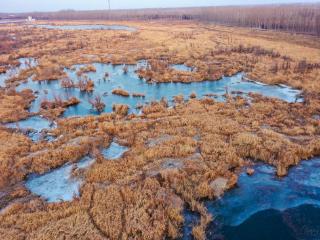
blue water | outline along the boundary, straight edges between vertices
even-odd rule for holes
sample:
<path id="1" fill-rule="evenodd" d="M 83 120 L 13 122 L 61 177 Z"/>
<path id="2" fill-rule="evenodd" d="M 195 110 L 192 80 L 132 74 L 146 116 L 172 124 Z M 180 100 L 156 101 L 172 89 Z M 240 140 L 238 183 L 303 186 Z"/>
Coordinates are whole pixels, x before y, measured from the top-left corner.
<path id="1" fill-rule="evenodd" d="M 207 239 L 216 240 L 224 239 L 225 240 L 277 240 L 320 240 L 320 209 L 319 205 L 305 204 L 297 207 L 287 209 L 283 211 L 272 209 L 264 210 L 253 215 L 243 223 L 236 227 L 228 226 L 223 226 L 221 229 L 217 226 L 219 230 L 214 233 L 208 234 Z"/>
<path id="2" fill-rule="evenodd" d="M 18 75 L 20 72 L 21 71 L 29 68 L 34 67 L 37 65 L 37 61 L 33 58 L 20 58 L 19 61 L 20 64 L 16 67 L 14 67 L 8 70 L 7 72 L 0 74 L 0 87 L 4 87 L 6 86 L 6 82 L 5 81 L 13 77 Z"/>
<path id="3" fill-rule="evenodd" d="M 90 25 L 56 25 L 42 24 L 38 24 L 33 26 L 43 28 L 49 29 L 68 30 L 115 30 L 132 31 L 136 31 L 136 28 L 126 26 L 122 25 L 98 25 L 94 24 Z"/>
<path id="4" fill-rule="evenodd" d="M 218 81 L 210 81 L 196 82 L 187 84 L 183 83 L 167 83 L 153 84 L 147 83 L 139 78 L 135 72 L 140 67 L 144 67 L 146 63 L 144 60 L 135 65 L 128 65 L 128 74 L 123 74 L 123 65 L 114 65 L 99 63 L 93 63 L 97 71 L 85 74 L 95 83 L 94 93 L 85 93 L 76 88 L 66 89 L 61 88 L 59 81 L 50 81 L 36 82 L 31 80 L 18 86 L 17 90 L 29 88 L 37 93 L 37 99 L 34 101 L 30 110 L 32 112 L 38 112 L 42 99 L 52 100 L 55 96 L 59 96 L 65 99 L 74 96 L 80 99 L 81 103 L 75 106 L 70 107 L 64 112 L 64 117 L 94 115 L 98 113 L 93 110 L 89 102 L 96 95 L 100 95 L 106 105 L 105 112 L 112 112 L 112 108 L 113 104 L 125 104 L 129 105 L 131 113 L 138 113 L 137 106 L 159 100 L 164 97 L 168 99 L 171 104 L 174 96 L 182 94 L 186 100 L 192 92 L 196 93 L 198 98 L 202 98 L 208 94 L 215 94 L 218 101 L 223 101 L 225 92 L 227 87 L 229 93 L 236 91 L 242 91 L 245 95 L 250 92 L 259 93 L 265 96 L 278 98 L 288 102 L 294 102 L 300 93 L 300 91 L 285 86 L 269 85 L 261 84 L 254 82 L 244 81 L 242 78 L 245 73 L 240 73 L 230 77 L 225 77 Z M 127 97 L 112 95 L 112 89 L 121 88 L 131 93 L 141 93 L 145 94 L 145 98 Z M 76 73 L 78 69 L 85 65 L 76 65 L 70 69 L 64 69 L 68 76 L 76 83 L 79 82 Z M 105 78 L 105 72 L 109 72 L 109 77 Z"/>
<path id="5" fill-rule="evenodd" d="M 206 202 L 206 206 L 215 219 L 208 229 L 208 239 L 248 239 L 250 238 L 241 238 L 238 236 L 247 236 L 251 235 L 257 237 L 252 239 L 291 239 L 289 234 L 287 238 L 274 238 L 277 234 L 277 228 L 276 224 L 271 227 L 269 223 L 273 218 L 276 223 L 277 214 L 284 214 L 287 210 L 292 209 L 298 211 L 310 205 L 315 208 L 320 208 L 320 170 L 320 158 L 314 158 L 314 159 L 302 162 L 297 166 L 290 169 L 288 176 L 280 179 L 276 176 L 274 167 L 262 164 L 259 164 L 254 167 L 255 171 L 254 175 L 249 176 L 244 172 L 240 174 L 237 187 L 225 193 L 220 199 Z M 269 229 L 272 234 L 264 238 L 261 235 L 264 229 Z M 293 239 L 320 239 L 320 231 L 317 238 L 305 238 L 302 236 Z M 184 239 L 190 239 L 191 234 L 190 231 L 184 235 Z M 259 219 L 260 231 L 256 230 L 257 221 L 251 219 Z M 299 220 L 308 222 L 308 213 L 304 219 Z M 268 214 L 275 212 L 277 213 L 268 218 Z M 279 230 L 280 232 L 286 228 L 284 227 Z M 193 214 L 189 211 L 188 214 Z M 320 214 L 317 218 L 320 219 Z M 266 217 L 266 222 L 263 222 Z M 320 229 L 320 224 L 317 228 Z M 320 213 L 319 209 L 316 211 Z"/>

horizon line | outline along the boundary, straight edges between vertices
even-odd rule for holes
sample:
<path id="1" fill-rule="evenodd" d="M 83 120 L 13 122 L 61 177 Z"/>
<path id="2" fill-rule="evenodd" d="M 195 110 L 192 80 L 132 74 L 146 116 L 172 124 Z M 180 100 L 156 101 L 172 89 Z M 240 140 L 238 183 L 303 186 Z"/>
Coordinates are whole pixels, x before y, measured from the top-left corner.
<path id="1" fill-rule="evenodd" d="M 127 11 L 148 10 L 162 10 L 185 9 L 200 8 L 204 8 L 235 7 L 246 7 L 267 6 L 271 6 L 292 5 L 316 5 L 320 4 L 320 1 L 316 2 L 304 2 L 282 3 L 264 3 L 248 4 L 244 4 L 216 5 L 207 5 L 197 6 L 175 7 L 156 7 L 134 8 L 129 8 L 99 9 L 64 9 L 49 11 L 39 11 L 33 10 L 35 11 L 15 12 L 0 12 L 0 14 L 12 14 L 43 13 L 49 13 L 70 12 L 74 12 L 105 11 Z"/>

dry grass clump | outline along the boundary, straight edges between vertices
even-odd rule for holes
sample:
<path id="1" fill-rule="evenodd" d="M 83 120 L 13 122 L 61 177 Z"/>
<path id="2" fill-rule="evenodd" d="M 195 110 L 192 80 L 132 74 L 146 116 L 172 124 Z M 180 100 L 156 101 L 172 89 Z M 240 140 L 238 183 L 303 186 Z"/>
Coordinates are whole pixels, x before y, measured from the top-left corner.
<path id="1" fill-rule="evenodd" d="M 23 40 L 23 36 L 24 34 L 22 30 L 20 33 L 15 33 L 10 30 L 10 28 L 1 28 L 0 40 L 2 44 L 0 46 L 0 54 L 4 55 L 9 54 L 10 54 L 17 49 L 23 46 L 24 43 L 25 45 L 25 40 Z"/>
<path id="2" fill-rule="evenodd" d="M 114 89 L 113 91 L 112 89 L 112 94 L 121 96 L 125 97 L 129 97 L 130 95 L 126 90 L 120 89 Z"/>
<path id="3" fill-rule="evenodd" d="M 2 128 L 0 131 L 0 140 L 1 144 L 0 155 L 0 160 L 1 158 L 0 165 L 1 171 L 2 173 L 0 179 L 0 188 L 2 189 L 10 185 L 15 183 L 14 176 L 19 173 L 14 169 L 14 165 L 18 162 L 20 158 L 26 155 L 30 150 L 31 144 L 31 140 L 24 136 L 20 134 L 13 133 L 8 130 Z"/>
<path id="4" fill-rule="evenodd" d="M 231 52 L 239 53 L 252 54 L 256 56 L 268 56 L 272 58 L 277 58 L 281 56 L 282 55 L 278 52 L 276 52 L 272 49 L 266 49 L 260 46 L 244 46 L 243 44 L 239 44 L 239 45 L 230 49 Z M 290 60 L 290 58 L 287 58 L 287 60 Z"/>
<path id="5" fill-rule="evenodd" d="M 58 96 L 57 97 L 56 95 L 52 101 L 46 100 L 48 99 L 43 99 L 40 106 L 41 107 L 40 112 L 41 114 L 47 118 L 51 119 L 55 119 L 63 114 L 66 108 L 76 105 L 80 103 L 80 100 L 75 97 L 70 97 L 69 99 L 65 100 Z"/>
<path id="6" fill-rule="evenodd" d="M 127 115 L 129 110 L 129 106 L 128 105 L 120 104 L 114 104 L 113 106 L 113 110 L 116 114 L 125 116 Z"/>
<path id="7" fill-rule="evenodd" d="M 159 83 L 166 82 L 185 82 L 185 83 L 198 81 L 202 81 L 208 79 L 208 75 L 201 71 L 195 72 L 178 71 L 170 67 L 168 60 L 167 60 L 150 59 L 146 68 L 140 68 L 136 71 L 138 75 L 141 79 L 144 78 L 148 83 L 155 82 Z"/>
<path id="8" fill-rule="evenodd" d="M 178 104 L 185 102 L 184 101 L 184 96 L 182 95 L 176 95 L 178 96 L 174 96 L 174 102 Z"/>
<path id="9" fill-rule="evenodd" d="M 152 102 L 151 104 L 147 105 L 142 108 L 142 112 L 146 114 L 155 114 L 163 112 L 165 112 L 168 106 L 167 100 L 165 99 L 161 100 L 163 101 L 157 102 Z"/>
<path id="10" fill-rule="evenodd" d="M 0 91 L 0 122 L 3 123 L 13 122 L 25 119 L 29 116 L 29 112 L 27 110 L 30 106 L 31 103 L 35 98 L 31 90 L 24 90 L 20 92 L 16 92 L 15 90 L 10 90 L 10 89 L 6 91 Z"/>
<path id="11" fill-rule="evenodd" d="M 192 99 L 193 99 L 197 97 L 196 94 L 197 93 L 192 92 L 189 97 Z"/>
<path id="12" fill-rule="evenodd" d="M 103 101 L 101 96 L 99 95 L 97 95 L 93 98 L 95 99 L 90 99 L 89 102 L 91 104 L 92 108 L 101 113 L 102 112 L 104 111 L 105 107 L 105 103 Z"/>
<path id="13" fill-rule="evenodd" d="M 77 85 L 80 90 L 80 91 L 85 92 L 92 92 L 94 89 L 94 82 L 86 76 L 81 76 Z"/>
<path id="14" fill-rule="evenodd" d="M 79 77 L 85 73 L 94 72 L 96 72 L 96 70 L 95 66 L 91 65 L 87 65 L 82 67 L 77 71 L 76 75 L 77 73 L 77 77 L 78 75 Z"/>
<path id="15" fill-rule="evenodd" d="M 75 87 L 75 83 L 74 82 L 71 78 L 67 77 L 65 78 L 64 78 L 60 80 L 61 84 L 61 87 L 66 88 L 71 88 Z"/>
<path id="16" fill-rule="evenodd" d="M 33 78 L 33 80 L 38 81 L 45 81 L 62 79 L 66 77 L 66 73 L 63 71 L 63 67 L 56 63 L 51 63 L 47 65 L 40 65 L 35 68 L 35 74 Z"/>
<path id="17" fill-rule="evenodd" d="M 41 102 L 41 108 L 46 109 L 52 109 L 61 107 L 62 108 L 66 108 L 73 105 L 77 105 L 81 101 L 75 97 L 72 97 L 66 100 L 62 100 L 62 98 L 58 96 L 55 96 L 53 101 L 49 101 L 45 99 Z"/>
<path id="18" fill-rule="evenodd" d="M 0 74 L 6 73 L 7 69 L 8 68 L 4 66 L 0 66 Z"/>

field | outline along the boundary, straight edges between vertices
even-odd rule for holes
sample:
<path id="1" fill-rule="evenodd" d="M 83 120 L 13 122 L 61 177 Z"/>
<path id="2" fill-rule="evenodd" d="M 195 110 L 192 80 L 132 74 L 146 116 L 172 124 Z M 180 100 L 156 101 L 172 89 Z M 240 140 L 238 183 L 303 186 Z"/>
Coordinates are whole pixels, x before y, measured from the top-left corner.
<path id="1" fill-rule="evenodd" d="M 258 160 L 275 166 L 279 177 L 285 176 L 290 167 L 298 164 L 301 160 L 320 155 L 320 41 L 316 36 L 226 26 L 190 21 L 162 21 L 146 22 L 142 21 L 116 22 L 96 21 L 71 21 L 37 22 L 37 24 L 116 24 L 134 27 L 136 31 L 51 30 L 27 26 L 7 25 L 0 26 L 0 70 L 5 72 L 22 57 L 35 57 L 39 65 L 22 71 L 8 80 L 5 88 L 0 89 L 0 145 L 0 236 L 4 239 L 147 239 L 179 238 L 184 221 L 183 210 L 187 208 L 200 214 L 202 220 L 193 227 L 192 233 L 195 239 L 205 239 L 205 228 L 215 216 L 211 216 L 203 204 L 203 200 L 216 198 L 236 185 L 239 172 L 244 167 L 250 169 Z M 250 99 L 233 95 L 226 90 L 226 102 L 219 102 L 209 97 L 199 98 L 193 94 L 185 103 L 177 91 L 174 107 L 169 108 L 166 99 L 143 106 L 141 115 L 129 114 L 125 105 L 114 105 L 114 112 L 84 117 L 60 118 L 61 113 L 69 106 L 77 103 L 77 98 L 64 102 L 58 99 L 41 104 L 40 114 L 57 122 L 57 128 L 49 130 L 58 140 L 33 142 L 20 131 L 7 128 L 5 124 L 25 119 L 33 115 L 28 110 L 35 95 L 31 90 L 18 91 L 14 88 L 30 77 L 38 82 L 58 79 L 66 87 L 77 87 L 89 92 L 97 86 L 85 79 L 76 86 L 67 79 L 63 69 L 81 63 L 89 65 L 76 73 L 81 77 L 84 73 L 96 70 L 90 64 L 96 62 L 118 64 L 134 64 L 139 60 L 148 60 L 148 67 L 137 72 L 140 78 L 152 84 L 162 84 L 168 82 L 201 82 L 206 80 L 217 81 L 224 76 L 231 76 L 239 72 L 245 72 L 247 79 L 256 80 L 266 84 L 285 84 L 301 90 L 305 101 L 291 103 L 250 93 Z M 24 181 L 31 173 L 44 173 L 70 162 L 76 162 L 88 154 L 97 160 L 93 165 L 77 173 L 84 178 L 80 196 L 69 202 L 49 203 L 30 192 L 24 185 Z M 105 160 L 100 150 L 109 146 L 114 140 L 130 149 L 117 161 Z M 169 64 L 183 64 L 198 70 L 187 72 L 168 68 Z M 125 97 L 143 97 L 143 93 L 130 93 L 115 88 L 113 94 Z M 101 100 L 98 95 L 92 105 L 102 109 Z"/>
<path id="2" fill-rule="evenodd" d="M 126 20 L 135 21 L 139 20 L 146 21 L 177 21 L 177 20 L 186 22 L 193 21 L 216 23 L 232 26 L 256 28 L 267 30 L 283 31 L 295 33 L 301 33 L 320 36 L 320 16 L 319 12 L 320 8 L 320 3 L 301 3 L 294 4 L 281 4 L 261 5 L 225 6 L 209 7 L 170 8 L 150 9 L 140 9 L 114 10 L 110 11 L 106 10 L 81 11 L 67 10 L 56 12 L 43 12 L 25 13 L 17 14 L 16 17 L 24 19 L 31 15 L 37 19 L 46 20 L 106 20 L 121 21 Z M 0 18 L 7 16 L 0 13 Z"/>

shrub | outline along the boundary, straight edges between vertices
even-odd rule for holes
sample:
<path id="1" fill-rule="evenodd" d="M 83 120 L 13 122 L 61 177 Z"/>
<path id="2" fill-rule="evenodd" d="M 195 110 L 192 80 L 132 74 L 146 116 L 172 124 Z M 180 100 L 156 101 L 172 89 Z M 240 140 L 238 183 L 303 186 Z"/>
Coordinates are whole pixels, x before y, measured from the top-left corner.
<path id="1" fill-rule="evenodd" d="M 105 105 L 100 95 L 97 95 L 93 98 L 95 99 L 90 99 L 89 102 L 94 109 L 99 112 L 103 112 L 105 107 Z"/>

